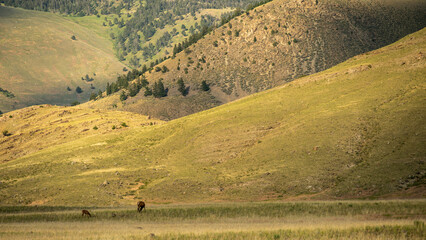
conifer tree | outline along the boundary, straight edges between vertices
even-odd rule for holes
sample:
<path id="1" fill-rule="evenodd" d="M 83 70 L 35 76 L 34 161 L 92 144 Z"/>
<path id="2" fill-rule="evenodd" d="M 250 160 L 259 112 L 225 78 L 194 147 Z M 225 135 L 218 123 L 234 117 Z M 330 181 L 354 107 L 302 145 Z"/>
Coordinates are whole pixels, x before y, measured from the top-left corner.
<path id="1" fill-rule="evenodd" d="M 154 97 L 158 98 L 165 97 L 166 95 L 166 90 L 165 92 L 164 83 L 163 85 L 161 78 L 159 81 L 154 83 L 153 92 Z"/>
<path id="2" fill-rule="evenodd" d="M 93 91 L 90 96 L 89 100 L 95 100 L 97 96 Z"/>
<path id="3" fill-rule="evenodd" d="M 147 85 L 145 88 L 144 96 L 148 96 L 152 95 L 152 91 Z"/>
<path id="4" fill-rule="evenodd" d="M 120 95 L 120 99 L 121 101 L 125 101 L 127 98 L 127 96 L 123 90 Z"/>
<path id="5" fill-rule="evenodd" d="M 207 84 L 205 80 L 203 80 L 201 84 L 201 89 L 204 91 L 209 91 L 210 89 L 209 85 Z"/>
<path id="6" fill-rule="evenodd" d="M 111 84 L 110 86 L 109 82 L 107 82 L 106 90 L 106 94 L 109 95 L 112 93 L 111 90 Z"/>
<path id="7" fill-rule="evenodd" d="M 182 78 L 181 78 L 177 81 L 178 87 L 178 91 L 184 96 L 186 96 L 187 92 L 186 91 L 186 87 Z"/>

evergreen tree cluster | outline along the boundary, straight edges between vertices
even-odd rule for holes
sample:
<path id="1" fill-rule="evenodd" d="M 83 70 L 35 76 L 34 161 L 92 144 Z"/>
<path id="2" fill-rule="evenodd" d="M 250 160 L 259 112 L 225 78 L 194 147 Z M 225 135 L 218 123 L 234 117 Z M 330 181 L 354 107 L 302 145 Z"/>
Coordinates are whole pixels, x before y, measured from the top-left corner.
<path id="1" fill-rule="evenodd" d="M 155 81 L 152 91 L 152 93 L 154 97 L 159 98 L 167 96 L 167 92 L 162 81 L 162 79 L 159 79 L 156 83 Z"/>
<path id="2" fill-rule="evenodd" d="M 129 82 L 139 78 L 141 76 L 147 71 L 146 66 L 143 67 L 145 68 L 141 71 L 134 69 L 132 71 L 128 71 L 127 74 L 124 74 L 117 77 L 117 81 L 111 84 L 107 83 L 106 90 L 106 94 L 109 95 L 119 91 L 121 89 L 127 89 L 129 86 Z M 134 94 L 135 95 L 138 93 Z"/>
<path id="3" fill-rule="evenodd" d="M 252 10 L 257 7 L 265 4 L 272 1 L 273 0 L 260 0 L 262 1 L 253 2 L 248 4 L 246 8 L 246 12 L 250 11 L 251 10 Z"/>
<path id="4" fill-rule="evenodd" d="M 135 54 L 141 50 L 145 61 L 151 58 L 171 43 L 172 37 L 178 34 L 176 28 L 169 32 L 165 32 L 155 44 L 150 43 L 142 49 L 141 45 L 148 41 L 156 33 L 158 29 L 163 29 L 167 25 L 174 25 L 176 21 L 183 18 L 188 13 L 195 17 L 197 12 L 202 9 L 221 9 L 230 7 L 235 8 L 248 6 L 257 2 L 259 0 L 218 0 L 214 1 L 208 0 L 176 0 L 172 1 L 166 0 L 146 0 L 136 11 L 130 19 L 125 23 L 125 27 L 114 40 L 114 45 L 119 59 L 123 61 L 129 53 Z M 202 16 L 201 23 L 196 25 L 189 29 L 190 34 L 195 36 L 188 42 L 193 42 L 200 35 L 195 35 L 197 30 L 201 33 L 203 28 L 208 28 L 213 25 L 217 21 L 211 15 Z M 187 36 L 186 27 L 182 31 L 183 36 Z M 192 43 L 184 43 L 183 49 L 185 48 Z M 143 36 L 142 40 L 140 35 Z"/>
<path id="5" fill-rule="evenodd" d="M 209 21 L 202 22 L 200 26 L 199 31 L 193 34 L 187 39 L 182 43 L 175 45 L 173 51 L 173 56 L 189 47 L 190 46 L 195 43 L 209 33 L 215 28 L 219 27 L 227 23 L 234 18 L 239 16 L 248 11 L 254 9 L 254 8 L 272 1 L 273 0 L 265 0 L 258 2 L 253 2 L 248 4 L 246 12 L 240 9 L 242 8 L 238 8 L 232 12 L 228 13 L 222 14 L 220 23 L 218 25 L 214 25 L 212 19 Z M 236 37 L 240 36 L 239 35 L 239 31 L 235 30 Z M 216 41 L 212 44 L 216 47 L 219 45 Z M 229 27 L 232 28 L 232 25 Z"/>
<path id="6" fill-rule="evenodd" d="M 115 1 L 101 0 L 103 1 L 95 0 L 2 0 L 3 3 L 8 6 L 19 7 L 32 10 L 45 11 L 50 11 L 57 12 L 70 15 L 79 16 L 95 15 L 100 13 L 105 15 L 114 13 L 115 14 L 119 14 L 122 9 L 130 9 L 137 0 L 122 0 L 118 5 L 113 3 Z"/>
<path id="7" fill-rule="evenodd" d="M 175 43 L 173 50 L 173 54 L 174 56 L 178 53 L 182 51 L 198 41 L 200 39 L 213 30 L 215 26 L 214 25 L 214 20 L 215 19 L 210 16 L 208 17 L 203 18 L 206 19 L 210 19 L 209 21 L 205 21 L 200 25 L 196 25 L 200 27 L 195 27 L 200 30 L 198 31 L 193 34 L 188 38 L 184 40 L 185 41 L 176 45 Z"/>
<path id="8" fill-rule="evenodd" d="M 110 36 L 113 41 L 117 57 L 121 61 L 129 60 L 129 64 L 135 68 L 140 67 L 139 60 L 135 55 L 142 51 L 143 60 L 146 61 L 161 52 L 164 48 L 169 47 L 173 37 L 180 33 L 175 28 L 171 31 L 165 33 L 154 43 L 150 43 L 142 48 L 142 45 L 149 41 L 152 36 L 160 29 L 164 29 L 165 25 L 174 25 L 176 21 L 182 19 L 186 14 L 190 14 L 195 18 L 198 11 L 202 9 L 210 9 L 237 8 L 235 12 L 223 15 L 219 25 L 215 24 L 219 21 L 210 15 L 201 16 L 201 21 L 188 29 L 186 27 L 182 28 L 182 35 L 188 36 L 187 30 L 191 36 L 182 43 L 175 45 L 173 52 L 175 54 L 182 51 L 197 41 L 216 27 L 230 21 L 233 17 L 238 16 L 243 13 L 242 8 L 250 9 L 270 1 L 270 0 L 224 0 L 176 0 L 172 1 L 168 0 L 123 0 L 119 1 L 109 0 L 1 0 L 5 5 L 43 11 L 52 11 L 75 16 L 97 15 L 101 14 L 104 15 L 115 14 L 119 17 L 105 17 L 104 26 L 117 26 L 123 29 L 117 34 L 110 33 Z M 133 14 L 127 13 L 127 22 L 121 17 L 123 10 L 129 10 L 133 8 L 135 11 Z M 126 58 L 131 53 L 132 57 Z M 134 6 L 138 6 L 137 10 Z"/>

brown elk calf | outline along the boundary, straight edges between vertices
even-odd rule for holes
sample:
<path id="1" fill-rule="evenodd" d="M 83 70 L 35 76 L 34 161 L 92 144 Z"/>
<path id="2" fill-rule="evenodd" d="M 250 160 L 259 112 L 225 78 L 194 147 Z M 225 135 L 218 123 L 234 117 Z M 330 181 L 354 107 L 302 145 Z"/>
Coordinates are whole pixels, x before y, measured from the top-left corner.
<path id="1" fill-rule="evenodd" d="M 145 207 L 145 203 L 143 201 L 139 201 L 137 204 L 138 208 L 138 212 L 141 212 Z"/>
<path id="2" fill-rule="evenodd" d="M 91 215 L 88 210 L 82 210 L 82 216 L 88 215 L 86 216 L 91 217 Z"/>

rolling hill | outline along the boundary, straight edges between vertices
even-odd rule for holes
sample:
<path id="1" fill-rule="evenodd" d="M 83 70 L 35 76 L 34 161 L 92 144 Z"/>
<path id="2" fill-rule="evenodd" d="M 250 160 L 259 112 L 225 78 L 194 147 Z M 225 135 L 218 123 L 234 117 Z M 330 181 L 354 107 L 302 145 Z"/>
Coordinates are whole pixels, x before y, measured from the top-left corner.
<path id="1" fill-rule="evenodd" d="M 45 140 L 44 134 L 27 140 L 30 133 L 39 130 L 48 134 L 58 127 L 64 140 L 15 158 L 11 154 L 9 161 L 0 164 L 0 201 L 2 205 L 84 205 L 105 206 L 134 203 L 138 199 L 144 199 L 150 203 L 311 199 L 398 198 L 425 197 L 425 122 L 426 28 L 389 46 L 354 57 L 328 70 L 296 80 L 288 84 L 255 94 L 221 106 L 171 121 L 151 126 L 147 124 L 147 117 L 134 115 L 132 122 L 125 120 L 129 126 L 113 130 L 110 126 L 131 117 L 121 112 L 108 112 L 109 117 L 121 119 L 114 123 L 99 119 L 100 112 L 83 108 L 33 107 L 5 114 L 0 120 L 0 130 L 9 130 L 12 135 L 2 137 L 1 155 L 24 144 L 36 146 Z M 78 122 L 82 113 L 86 114 L 84 123 L 68 130 L 63 120 Z M 101 133 L 79 134 L 82 129 L 91 129 L 103 123 Z M 33 128 L 19 127 L 27 121 L 33 123 Z M 69 111 L 66 118 L 58 115 L 64 111 Z M 50 123 L 40 124 L 50 115 Z"/>
<path id="2" fill-rule="evenodd" d="M 194 33 L 201 30 L 202 26 L 209 26 L 221 20 L 221 15 L 230 11 L 235 8 L 245 8 L 253 5 L 259 0 L 221 0 L 217 1 L 205 0 L 130 0 L 116 0 L 112 1 L 96 0 L 65 0 L 59 1 L 55 0 L 33 1 L 11 0 L 3 0 L 2 3 L 8 6 L 19 7 L 27 9 L 59 13 L 76 22 L 93 30 L 114 42 L 114 50 L 119 60 L 132 67 L 161 61 L 165 56 L 169 56 L 174 44 L 180 43 Z"/>
<path id="3" fill-rule="evenodd" d="M 143 96 L 144 91 L 120 104 L 119 93 L 110 99 L 89 103 L 92 107 L 110 109 L 116 106 L 120 109 L 149 115 L 166 120 L 177 118 L 235 100 L 247 95 L 287 83 L 296 78 L 324 70 L 358 54 L 378 48 L 394 42 L 399 39 L 426 26 L 426 4 L 422 1 L 395 1 L 391 0 L 369 1 L 352 0 L 348 1 L 332 0 L 321 1 L 275 0 L 233 19 L 227 24 L 218 28 L 181 53 L 159 65 L 159 67 L 166 66 L 169 72 L 151 70 L 147 77 L 151 83 L 162 79 L 169 91 L 167 97 L 160 99 Z M 189 89 L 189 94 L 184 98 L 177 90 L 177 81 L 181 77 Z M 200 85 L 203 80 L 210 85 L 211 91 L 207 93 L 200 90 Z"/>
<path id="4" fill-rule="evenodd" d="M 91 30 L 55 14 L 0 6 L 0 75 L 0 87 L 12 93 L 16 97 L 8 97 L 4 94 L 0 94 L 0 110 L 5 112 L 32 105 L 45 103 L 67 105 L 76 100 L 82 102 L 88 100 L 91 92 L 97 92 L 105 87 L 106 83 L 114 80 L 118 73 L 122 73 L 124 65 L 115 58 L 111 41 L 96 34 Z M 77 94 L 75 90 L 79 85 L 84 92 Z M 89 77 L 89 81 L 82 80 L 87 74 Z M 73 35 L 76 39 L 72 40 Z M 94 89 L 90 88 L 92 84 Z"/>

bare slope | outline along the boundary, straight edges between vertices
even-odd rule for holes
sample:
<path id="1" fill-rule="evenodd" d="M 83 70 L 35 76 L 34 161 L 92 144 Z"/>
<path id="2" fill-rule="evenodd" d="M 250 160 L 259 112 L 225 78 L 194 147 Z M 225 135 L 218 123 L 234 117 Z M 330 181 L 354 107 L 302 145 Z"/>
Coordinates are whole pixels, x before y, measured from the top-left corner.
<path id="1" fill-rule="evenodd" d="M 104 88 L 107 81 L 111 81 L 116 78 L 117 73 L 121 73 L 124 66 L 115 58 L 112 49 L 112 43 L 108 40 L 99 36 L 90 30 L 54 14 L 6 7 L 0 7 L 0 87 L 13 93 L 16 98 L 8 98 L 0 93 L 0 110 L 4 112 L 31 105 L 44 103 L 61 104 L 69 104 L 74 101 L 87 101 L 91 92 L 97 92 L 100 88 Z M 95 80 L 91 82 L 87 82 L 80 79 L 87 74 Z M 83 89 L 83 93 L 77 94 L 75 90 L 78 85 Z M 97 89 L 90 89 L 91 83 Z M 74 35 L 76 40 L 70 39 Z M 69 86 L 71 91 L 66 90 Z"/>
<path id="2" fill-rule="evenodd" d="M 355 57 L 326 71 L 299 79 L 286 85 L 253 95 L 225 105 L 155 126 L 136 126 L 108 133 L 86 136 L 38 151 L 0 165 L 0 203 L 5 204 L 88 205 L 133 204 L 136 199 L 144 199 L 150 202 L 183 202 L 229 200 L 253 201 L 257 200 L 314 198 L 318 199 L 349 198 L 425 197 L 425 122 L 426 28 L 387 47 Z M 21 121 L 18 113 L 16 118 L 3 117 L 0 130 Z M 10 143 L 13 148 L 26 143 L 26 136 Z M 30 117 L 36 125 L 39 111 L 49 111 L 44 108 L 30 110 L 37 115 Z M 60 123 L 52 123 L 51 128 L 55 129 Z M 3 142 L 8 141 L 12 136 L 2 138 Z M 94 124 L 86 123 L 89 130 Z M 32 141 L 44 141 L 41 137 Z"/>
<path id="3" fill-rule="evenodd" d="M 358 54 L 378 48 L 394 42 L 399 39 L 426 26 L 425 20 L 426 8 L 424 1 L 393 1 L 389 0 L 373 1 L 352 0 L 348 1 L 330 0 L 325 1 L 276 0 L 234 19 L 229 23 L 217 29 L 184 52 L 160 65 L 165 65 L 170 71 L 166 73 L 152 71 L 147 77 L 152 82 L 162 78 L 169 90 L 169 96 L 160 100 L 149 97 L 143 97 L 143 91 L 137 96 L 126 101 L 122 109 L 151 115 L 165 119 L 173 119 L 237 99 L 244 96 L 286 83 L 296 78 L 324 70 Z M 183 98 L 177 90 L 177 81 L 181 77 L 189 88 L 189 95 Z M 113 96 L 113 100 L 92 103 L 96 107 L 112 108 L 111 101 L 120 106 L 118 96 Z M 211 85 L 210 98 L 200 91 L 200 83 L 204 80 Z"/>

